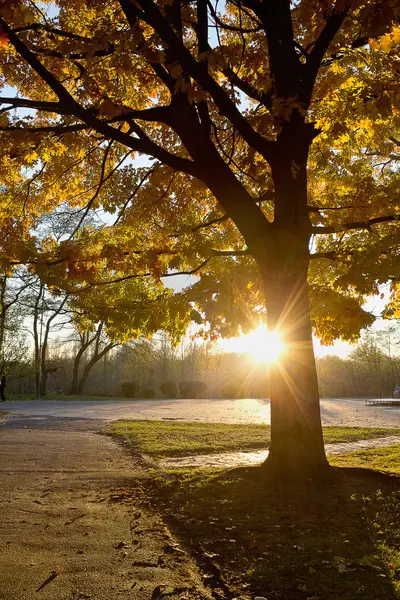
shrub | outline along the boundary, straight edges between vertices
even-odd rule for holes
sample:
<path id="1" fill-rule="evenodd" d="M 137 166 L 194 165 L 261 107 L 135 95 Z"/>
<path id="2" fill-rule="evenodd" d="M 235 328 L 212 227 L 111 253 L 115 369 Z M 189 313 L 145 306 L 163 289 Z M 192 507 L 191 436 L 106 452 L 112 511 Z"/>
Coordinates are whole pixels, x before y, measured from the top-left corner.
<path id="1" fill-rule="evenodd" d="M 141 394 L 142 397 L 145 398 L 154 398 L 155 394 L 155 392 L 153 388 L 143 388 Z"/>
<path id="2" fill-rule="evenodd" d="M 123 396 L 127 398 L 133 398 L 138 390 L 138 386 L 135 382 L 129 381 L 121 383 L 121 391 Z"/>
<path id="3" fill-rule="evenodd" d="M 178 394 L 178 386 L 176 382 L 174 381 L 165 381 L 160 385 L 160 389 L 161 391 L 164 396 L 172 398 L 176 398 Z"/>
<path id="4" fill-rule="evenodd" d="M 223 385 L 221 389 L 221 393 L 222 397 L 227 398 L 238 398 L 242 396 L 243 396 L 243 392 L 242 387 L 240 382 L 236 382 L 232 381 L 234 382 L 228 382 Z"/>
<path id="5" fill-rule="evenodd" d="M 179 389 L 180 393 L 183 398 L 197 398 L 204 393 L 207 387 L 206 383 L 199 381 L 189 380 L 187 381 L 181 381 L 179 384 Z"/>

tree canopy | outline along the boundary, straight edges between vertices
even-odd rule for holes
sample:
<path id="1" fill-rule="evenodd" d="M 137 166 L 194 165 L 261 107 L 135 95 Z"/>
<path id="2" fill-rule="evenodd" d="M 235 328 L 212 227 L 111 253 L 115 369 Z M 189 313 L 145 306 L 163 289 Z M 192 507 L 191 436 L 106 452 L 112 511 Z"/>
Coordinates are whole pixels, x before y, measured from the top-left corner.
<path id="1" fill-rule="evenodd" d="M 1 100 L 2 160 L 2 260 L 5 266 L 25 261 L 56 288 L 90 288 L 121 277 L 148 274 L 152 284 L 173 269 L 203 275 L 184 300 L 195 298 L 219 334 L 234 334 L 239 324 L 249 329 L 248 316 L 262 304 L 256 273 L 243 238 L 207 188 L 207 179 L 192 152 L 202 131 L 207 130 L 215 149 L 253 201 L 255 212 L 261 211 L 271 222 L 274 217 L 274 186 L 269 165 L 269 143 L 305 100 L 280 88 L 290 83 L 272 81 L 269 74 L 271 60 L 265 45 L 265 17 L 258 14 L 263 3 L 228 3 L 221 14 L 211 2 L 134 3 L 126 2 L 60 2 L 48 14 L 38 6 L 20 1 L 2 4 L 2 81 L 6 91 Z M 315 130 L 309 168 L 309 209 L 317 236 L 313 246 L 316 259 L 311 268 L 311 303 L 316 331 L 327 343 L 338 337 L 355 338 L 361 326 L 372 320 L 359 308 L 366 294 L 377 293 L 377 283 L 396 279 L 397 211 L 398 112 L 399 108 L 398 57 L 400 30 L 395 24 L 395 3 L 386 2 L 300 2 L 292 5 L 291 61 L 317 79 L 306 115 Z M 43 214 L 52 214 L 54 219 L 75 224 L 66 240 L 35 234 Z M 271 27 L 277 30 L 278 10 L 275 6 Z M 87 224 L 90 212 L 99 215 L 96 223 Z M 143 154 L 151 157 L 144 167 Z"/>

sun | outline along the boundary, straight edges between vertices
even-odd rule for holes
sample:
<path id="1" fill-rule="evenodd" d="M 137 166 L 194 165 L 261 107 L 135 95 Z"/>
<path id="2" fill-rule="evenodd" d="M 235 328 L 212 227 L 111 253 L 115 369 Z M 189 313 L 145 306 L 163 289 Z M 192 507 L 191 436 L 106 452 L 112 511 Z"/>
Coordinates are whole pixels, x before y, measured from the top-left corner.
<path id="1" fill-rule="evenodd" d="M 221 345 L 223 350 L 239 353 L 246 353 L 250 354 L 255 362 L 260 363 L 260 362 L 271 363 L 277 362 L 284 349 L 284 344 L 281 339 L 278 332 L 268 332 L 267 328 L 261 323 L 257 328 L 247 334 L 242 334 L 236 338 L 232 338 L 227 340 L 221 340 Z"/>
<path id="2" fill-rule="evenodd" d="M 277 362 L 284 348 L 283 343 L 280 338 L 278 332 L 269 333 L 264 325 L 260 324 L 256 329 L 242 336 L 241 344 L 243 345 L 243 351 L 251 354 L 255 362 Z"/>

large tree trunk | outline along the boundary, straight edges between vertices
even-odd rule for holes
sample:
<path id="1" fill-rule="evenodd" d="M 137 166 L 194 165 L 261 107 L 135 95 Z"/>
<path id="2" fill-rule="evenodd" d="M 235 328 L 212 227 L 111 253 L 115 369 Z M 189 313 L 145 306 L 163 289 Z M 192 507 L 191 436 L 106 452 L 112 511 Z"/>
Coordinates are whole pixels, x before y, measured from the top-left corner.
<path id="1" fill-rule="evenodd" d="M 286 350 L 279 362 L 271 371 L 271 449 L 267 463 L 282 480 L 291 481 L 293 474 L 303 480 L 326 471 L 328 467 L 323 443 L 315 360 L 313 352 L 307 281 L 309 258 L 309 244 L 312 230 L 309 215 L 307 196 L 307 169 L 308 151 L 315 132 L 313 125 L 304 123 L 304 117 L 295 110 L 289 121 L 284 121 L 275 146 L 275 151 L 270 161 L 271 173 L 274 184 L 274 218 L 272 223 L 261 213 L 256 205 L 212 147 L 208 148 L 206 154 L 209 160 L 204 176 L 204 181 L 236 224 L 259 268 L 265 292 L 268 326 L 271 331 L 278 327 L 286 342 Z M 196 148 L 190 148 L 191 155 L 196 159 Z"/>
<path id="2" fill-rule="evenodd" d="M 285 349 L 277 362 L 271 365 L 270 376 L 271 420 L 271 445 L 267 464 L 277 473 L 292 473 L 303 478 L 322 474 L 328 465 L 325 454 L 322 433 L 317 376 L 313 348 L 308 296 L 307 269 L 304 265 L 297 266 L 293 265 L 290 273 L 277 272 L 273 275 L 269 274 L 266 284 L 266 296 L 268 327 L 270 331 L 278 331 L 285 344 Z"/>
<path id="3" fill-rule="evenodd" d="M 272 233 L 266 245 L 264 258 L 254 255 L 259 266 L 265 290 L 268 326 L 270 331 L 278 331 L 285 343 L 285 349 L 278 362 L 272 366 L 270 376 L 271 416 L 271 447 L 267 463 L 274 471 L 307 478 L 322 474 L 328 467 L 323 442 L 316 368 L 312 342 L 312 332 L 308 292 L 308 274 L 311 227 L 307 203 L 307 157 L 309 143 L 302 128 L 287 131 L 284 126 L 275 162 L 271 165 L 275 188 L 275 213 Z"/>

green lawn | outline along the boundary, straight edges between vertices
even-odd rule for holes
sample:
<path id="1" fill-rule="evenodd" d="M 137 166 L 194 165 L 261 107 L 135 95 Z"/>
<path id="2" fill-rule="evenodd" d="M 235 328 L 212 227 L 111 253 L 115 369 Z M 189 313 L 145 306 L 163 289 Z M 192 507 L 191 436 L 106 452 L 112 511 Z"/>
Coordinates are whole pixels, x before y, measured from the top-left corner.
<path id="1" fill-rule="evenodd" d="M 248 468 L 171 470 L 145 468 L 136 488 L 146 490 L 147 499 L 162 515 L 184 547 L 190 549 L 215 597 L 242 600 L 253 600 L 257 595 L 272 600 L 400 600 L 400 476 L 400 444 L 384 448 L 354 452 L 331 457 L 330 461 L 336 467 L 331 480 L 323 484 L 310 483 L 304 488 L 277 486 L 262 465 Z M 234 450 L 266 447 L 269 430 L 267 426 L 137 421 L 114 423 L 113 431 L 135 451 L 139 450 L 155 457 L 184 454 Z M 324 433 L 327 442 L 351 441 L 396 434 L 399 430 L 326 427 Z M 383 470 L 392 474 L 379 473 Z"/>
<path id="2" fill-rule="evenodd" d="M 367 469 L 373 469 L 398 475 L 400 478 L 400 445 L 397 444 L 392 446 L 378 448 L 367 450 L 363 450 L 332 456 L 329 459 L 331 464 L 336 466 L 355 467 L 359 467 Z"/>
<path id="3" fill-rule="evenodd" d="M 119 421 L 113 424 L 111 432 L 123 439 L 133 449 L 150 455 L 156 458 L 194 454 L 200 454 L 241 451 L 260 450 L 268 448 L 270 437 L 270 426 L 262 424 L 228 424 L 214 423 L 180 422 L 132 420 L 133 421 Z M 348 442 L 392 435 L 400 435 L 400 429 L 345 427 L 328 426 L 323 428 L 325 441 L 329 443 Z"/>

